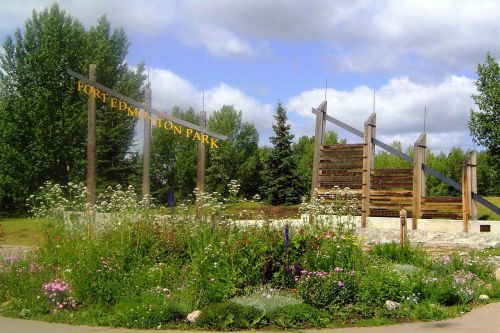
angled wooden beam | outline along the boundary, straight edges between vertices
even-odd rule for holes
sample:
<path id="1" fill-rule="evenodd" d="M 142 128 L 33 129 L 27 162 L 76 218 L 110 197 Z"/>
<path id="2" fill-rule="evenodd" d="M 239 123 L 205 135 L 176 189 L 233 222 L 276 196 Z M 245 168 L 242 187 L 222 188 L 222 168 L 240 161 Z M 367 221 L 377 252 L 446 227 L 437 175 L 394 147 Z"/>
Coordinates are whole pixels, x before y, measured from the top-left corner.
<path id="1" fill-rule="evenodd" d="M 69 69 L 67 69 L 67 73 L 72 76 L 92 86 L 96 87 L 112 96 L 138 108 L 142 110 L 146 110 L 145 104 L 136 101 L 113 90 L 99 83 L 94 80 L 90 80 L 84 77 L 84 76 Z M 197 131 L 201 133 L 201 131 L 209 135 L 222 141 L 226 141 L 228 137 L 211 131 L 207 129 L 203 129 L 199 126 L 178 118 L 170 114 L 151 108 L 151 113 L 177 124 Z"/>

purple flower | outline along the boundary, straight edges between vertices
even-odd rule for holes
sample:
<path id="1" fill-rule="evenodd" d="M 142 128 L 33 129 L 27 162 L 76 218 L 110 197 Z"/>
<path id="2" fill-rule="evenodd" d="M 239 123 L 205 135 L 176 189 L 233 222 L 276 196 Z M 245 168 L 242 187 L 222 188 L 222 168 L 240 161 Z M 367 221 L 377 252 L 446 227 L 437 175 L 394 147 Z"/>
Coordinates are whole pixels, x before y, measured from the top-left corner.
<path id="1" fill-rule="evenodd" d="M 335 267 L 335 269 L 334 269 L 336 273 L 343 272 L 343 269 L 339 267 Z"/>
<path id="2" fill-rule="evenodd" d="M 342 289 L 343 287 L 344 289 L 344 283 L 342 281 L 338 281 L 337 283 L 338 287 Z"/>
<path id="3" fill-rule="evenodd" d="M 285 224 L 284 229 L 284 244 L 285 248 L 287 248 L 289 244 L 289 228 L 288 224 Z"/>

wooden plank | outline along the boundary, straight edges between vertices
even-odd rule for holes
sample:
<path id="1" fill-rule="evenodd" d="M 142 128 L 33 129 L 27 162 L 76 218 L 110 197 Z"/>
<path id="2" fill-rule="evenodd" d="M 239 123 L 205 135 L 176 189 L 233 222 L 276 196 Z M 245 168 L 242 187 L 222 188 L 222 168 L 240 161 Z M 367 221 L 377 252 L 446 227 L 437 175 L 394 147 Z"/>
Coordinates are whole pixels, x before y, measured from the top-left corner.
<path id="1" fill-rule="evenodd" d="M 412 169 L 409 169 L 405 168 L 403 169 L 376 169 L 372 170 L 372 173 L 376 175 L 380 175 L 391 174 L 389 175 L 398 174 L 403 174 L 412 175 Z"/>
<path id="2" fill-rule="evenodd" d="M 456 203 L 461 203 L 462 201 L 462 199 L 458 197 L 426 197 L 422 198 L 422 204 L 431 203 L 441 203 L 445 202 Z"/>
<path id="3" fill-rule="evenodd" d="M 456 211 L 457 213 L 462 210 L 462 206 L 460 203 L 459 205 L 455 204 L 452 205 L 450 204 L 445 205 L 441 204 L 436 204 L 430 205 L 426 204 L 421 206 L 421 210 L 430 211 L 430 210 L 439 211 Z"/>
<path id="4" fill-rule="evenodd" d="M 389 191 L 383 190 L 371 190 L 371 195 L 387 195 L 385 194 L 390 193 L 393 195 L 399 195 L 412 196 L 412 190 L 393 190 Z"/>
<path id="5" fill-rule="evenodd" d="M 323 149 L 340 150 L 347 149 L 345 150 L 354 149 L 363 149 L 364 145 L 365 144 L 362 143 L 358 144 L 342 144 L 328 145 L 322 146 Z"/>

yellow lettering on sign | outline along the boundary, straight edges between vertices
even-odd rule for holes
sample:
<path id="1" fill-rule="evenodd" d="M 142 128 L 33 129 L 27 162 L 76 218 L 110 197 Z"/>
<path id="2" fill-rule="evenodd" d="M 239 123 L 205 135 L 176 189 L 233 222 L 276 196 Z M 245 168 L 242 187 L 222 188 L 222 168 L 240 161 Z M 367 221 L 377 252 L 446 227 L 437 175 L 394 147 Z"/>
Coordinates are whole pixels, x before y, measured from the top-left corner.
<path id="1" fill-rule="evenodd" d="M 168 121 L 164 123 L 164 128 L 167 130 L 171 130 L 173 126 L 173 123 L 170 121 Z"/>
<path id="2" fill-rule="evenodd" d="M 127 107 L 127 111 L 129 116 L 133 116 L 134 117 L 139 118 L 139 112 L 137 107 L 136 109 L 136 107 L 132 109 L 129 107 Z"/>
<path id="3" fill-rule="evenodd" d="M 87 85 L 85 85 L 83 89 L 86 94 L 89 95 L 91 94 L 93 90 L 93 86 Z"/>
<path id="4" fill-rule="evenodd" d="M 183 134 L 181 125 L 176 125 L 171 121 L 154 116 L 145 110 L 129 106 L 127 102 L 121 100 L 110 95 L 91 85 L 87 84 L 80 80 L 77 80 L 77 90 L 82 91 L 86 94 L 102 101 L 105 104 L 108 100 L 111 108 L 117 108 L 121 111 L 126 111 L 128 116 L 146 119 L 150 125 L 151 124 L 161 127 L 168 131 L 173 131 L 174 134 L 181 135 Z M 186 137 L 193 140 L 197 140 L 204 144 L 210 144 L 210 148 L 219 148 L 218 139 L 209 137 L 209 135 L 196 131 L 190 128 L 186 128 Z M 141 114 L 142 111 L 145 114 Z"/>
<path id="5" fill-rule="evenodd" d="M 179 126 L 173 125 L 173 130 L 174 134 L 178 134 L 181 135 L 182 133 L 182 126 Z M 189 130 L 188 128 L 187 130 Z"/>
<path id="6" fill-rule="evenodd" d="M 100 90 L 94 87 L 93 94 L 95 98 L 101 99 L 101 97 Z"/>
<path id="7" fill-rule="evenodd" d="M 122 101 L 119 101 L 119 103 L 118 107 L 119 111 L 126 111 L 128 106 L 126 102 Z"/>
<path id="8" fill-rule="evenodd" d="M 217 144 L 217 139 L 211 138 L 211 141 L 210 145 L 211 143 L 211 148 L 219 148 L 219 146 Z"/>
<path id="9" fill-rule="evenodd" d="M 193 137 L 193 140 L 195 140 L 195 139 L 199 141 L 201 141 L 200 133 L 196 131 Z"/>

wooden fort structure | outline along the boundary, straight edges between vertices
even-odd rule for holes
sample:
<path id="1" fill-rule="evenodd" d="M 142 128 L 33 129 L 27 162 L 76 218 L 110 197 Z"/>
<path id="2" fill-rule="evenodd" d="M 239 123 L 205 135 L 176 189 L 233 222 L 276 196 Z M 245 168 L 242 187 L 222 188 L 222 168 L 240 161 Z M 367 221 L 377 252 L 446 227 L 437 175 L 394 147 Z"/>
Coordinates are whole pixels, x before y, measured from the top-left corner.
<path id="1" fill-rule="evenodd" d="M 477 194 L 476 159 L 476 151 L 471 151 L 463 162 L 461 184 L 443 175 L 425 164 L 426 133 L 422 133 L 413 145 L 413 158 L 376 139 L 376 114 L 372 113 L 365 122 L 363 132 L 356 129 L 327 114 L 327 102 L 325 101 L 317 108 L 313 108 L 312 112 L 316 115 L 315 138 L 311 194 L 321 196 L 335 188 L 349 188 L 360 199 L 361 226 L 366 227 L 369 216 L 398 217 L 401 209 L 405 209 L 412 218 L 412 229 L 417 230 L 418 219 L 439 218 L 462 219 L 464 232 L 468 232 L 468 219 L 477 219 L 477 201 L 499 214 L 500 209 Z M 326 120 L 364 139 L 361 143 L 349 144 L 323 145 L 325 134 L 325 126 Z M 374 169 L 374 154 L 376 145 L 408 162 L 413 168 L 401 169 Z M 430 174 L 461 192 L 462 197 L 428 197 L 426 190 L 426 174 Z"/>

